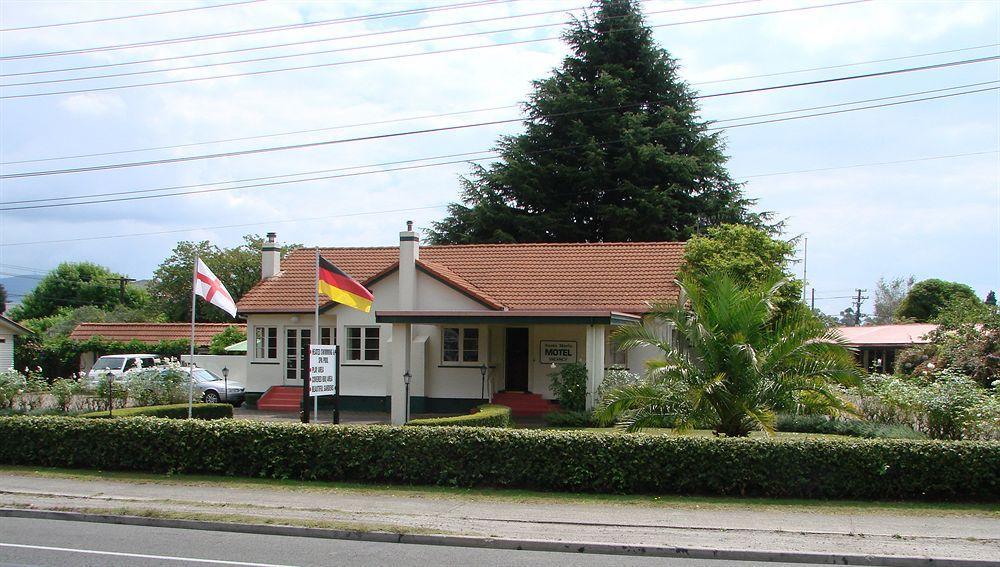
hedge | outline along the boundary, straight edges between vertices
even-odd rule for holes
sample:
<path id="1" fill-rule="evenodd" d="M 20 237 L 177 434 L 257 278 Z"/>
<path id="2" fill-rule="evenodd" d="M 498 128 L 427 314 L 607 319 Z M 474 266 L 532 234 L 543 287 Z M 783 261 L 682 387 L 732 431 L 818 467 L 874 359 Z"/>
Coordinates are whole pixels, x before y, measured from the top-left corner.
<path id="1" fill-rule="evenodd" d="M 886 438 L 923 439 L 927 437 L 906 425 L 886 425 L 851 419 L 833 419 L 820 415 L 778 415 L 776 422 L 777 431 L 844 435 L 858 437 L 873 438 L 877 437 Z"/>
<path id="2" fill-rule="evenodd" d="M 135 417 L 139 416 L 156 417 L 175 419 L 186 419 L 188 415 L 188 403 L 178 404 L 124 408 L 113 410 L 113 417 Z M 194 418 L 206 420 L 229 418 L 233 418 L 233 407 L 229 404 L 219 403 L 213 404 L 197 403 L 192 406 L 192 414 Z M 91 418 L 109 418 L 108 411 L 98 411 L 83 414 L 78 417 Z"/>
<path id="3" fill-rule="evenodd" d="M 449 426 L 506 428 L 512 426 L 511 408 L 497 404 L 484 404 L 477 407 L 475 413 L 457 416 L 436 418 L 427 418 L 410 420 L 406 425 L 413 426 Z"/>
<path id="4" fill-rule="evenodd" d="M 873 439 L 819 439 L 785 440 L 684 437 L 584 432 L 455 427 L 332 426 L 243 420 L 171 420 L 141 417 L 110 420 L 21 416 L 0 418 L 0 464 L 298 479 L 430 485 L 508 487 L 575 492 L 760 496 L 764 497 L 881 500 L 898 499 L 1000 501 L 1000 442 Z"/>

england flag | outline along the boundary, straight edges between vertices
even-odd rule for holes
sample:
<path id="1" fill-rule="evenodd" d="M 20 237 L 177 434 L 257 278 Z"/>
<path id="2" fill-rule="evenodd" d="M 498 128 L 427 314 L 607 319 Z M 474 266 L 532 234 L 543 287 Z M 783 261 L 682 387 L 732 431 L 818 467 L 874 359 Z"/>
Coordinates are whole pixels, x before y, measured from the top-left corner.
<path id="1" fill-rule="evenodd" d="M 206 301 L 222 309 L 235 318 L 237 315 L 237 308 L 235 303 L 228 291 L 219 279 L 200 259 L 196 259 L 196 278 L 194 284 L 194 288 L 196 295 L 203 297 Z"/>

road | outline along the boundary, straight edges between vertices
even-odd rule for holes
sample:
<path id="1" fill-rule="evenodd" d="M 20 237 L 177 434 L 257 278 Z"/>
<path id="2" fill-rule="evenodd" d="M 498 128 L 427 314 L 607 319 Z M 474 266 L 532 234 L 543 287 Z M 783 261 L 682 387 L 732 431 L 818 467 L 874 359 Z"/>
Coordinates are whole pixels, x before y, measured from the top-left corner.
<path id="1" fill-rule="evenodd" d="M 358 567 L 391 565 L 395 567 L 445 565 L 571 567 L 601 565 L 636 567 L 721 567 L 724 562 L 708 560 L 671 559 L 500 550 L 386 543 L 379 543 L 201 531 L 195 530 L 130 526 L 85 522 L 15 518 L 0 518 L 0 566 L 133 566 L 140 567 L 190 565 L 220 565 L 269 567 L 284 566 L 315 566 L 348 565 Z M 740 567 L 793 567 L 789 564 L 745 562 Z"/>

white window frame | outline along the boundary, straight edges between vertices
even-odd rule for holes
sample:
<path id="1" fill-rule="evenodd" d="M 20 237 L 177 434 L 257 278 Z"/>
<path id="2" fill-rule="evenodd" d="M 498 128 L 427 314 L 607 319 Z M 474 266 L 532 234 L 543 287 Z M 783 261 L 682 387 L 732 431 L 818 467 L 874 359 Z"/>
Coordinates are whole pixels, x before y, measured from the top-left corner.
<path id="1" fill-rule="evenodd" d="M 275 325 L 261 325 L 253 327 L 253 335 L 249 335 L 254 339 L 253 354 L 253 360 L 258 361 L 281 361 L 281 346 L 279 343 L 279 327 Z M 258 330 L 263 330 L 262 347 L 262 356 L 258 356 L 257 334 Z M 273 338 L 275 346 L 274 357 L 267 357 L 269 338 Z M 273 331 L 273 337 L 268 336 L 268 330 Z"/>
<path id="2" fill-rule="evenodd" d="M 479 327 L 443 326 L 440 329 L 440 359 L 442 365 L 463 365 L 478 366 L 482 364 L 482 349 L 484 334 L 483 329 Z M 458 332 L 458 360 L 447 360 L 445 354 L 445 333 L 447 329 L 456 329 Z M 465 350 L 466 332 L 470 330 L 476 331 L 476 347 L 475 351 L 476 355 L 475 360 L 465 360 L 466 348 Z"/>
<path id="3" fill-rule="evenodd" d="M 605 368 L 610 368 L 614 366 L 619 366 L 629 368 L 628 359 L 628 349 L 619 351 L 609 333 L 606 333 Z M 616 354 L 621 356 L 624 360 L 621 362 L 616 362 L 615 359 Z"/>
<path id="4" fill-rule="evenodd" d="M 382 352 L 381 345 L 383 337 L 383 333 L 381 327 L 377 325 L 351 325 L 344 327 L 345 340 L 342 364 L 357 365 L 377 365 L 381 363 L 381 356 Z M 378 345 L 376 358 L 367 358 L 368 351 L 369 349 L 365 348 L 367 340 L 372 339 L 369 335 L 370 330 L 375 330 L 377 334 Z M 360 329 L 360 358 L 356 359 L 351 358 L 352 350 L 351 346 L 352 332 L 355 329 Z"/>

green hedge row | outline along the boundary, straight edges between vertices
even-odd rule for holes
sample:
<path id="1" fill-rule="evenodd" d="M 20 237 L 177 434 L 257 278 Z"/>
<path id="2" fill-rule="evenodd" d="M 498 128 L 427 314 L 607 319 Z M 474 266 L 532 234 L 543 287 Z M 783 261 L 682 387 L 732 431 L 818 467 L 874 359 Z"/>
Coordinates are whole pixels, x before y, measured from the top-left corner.
<path id="1" fill-rule="evenodd" d="M 413 426 L 450 426 L 506 428 L 512 426 L 511 408 L 497 404 L 485 404 L 477 407 L 475 413 L 457 416 L 436 418 L 427 418 L 410 420 L 406 425 Z"/>
<path id="2" fill-rule="evenodd" d="M 877 439 L 801 440 L 733 439 L 463 427 L 327 426 L 241 420 L 169 420 L 150 418 L 91 419 L 22 416 L 0 418 L 0 464 L 161 472 L 194 473 L 236 476 L 460 486 L 487 486 L 580 492 L 731 495 L 839 499 L 903 499 L 1000 501 L 1000 442 L 957 442 Z"/>
<path id="3" fill-rule="evenodd" d="M 136 407 L 117 409 L 113 411 L 113 417 L 135 417 L 140 416 L 176 419 L 186 419 L 188 415 L 188 403 L 167 405 Z M 229 404 L 219 403 L 215 404 L 197 403 L 192 405 L 192 414 L 194 418 L 206 420 L 229 418 L 233 418 L 233 407 Z M 79 417 L 90 418 L 109 418 L 108 411 L 98 411 L 83 414 Z"/>

